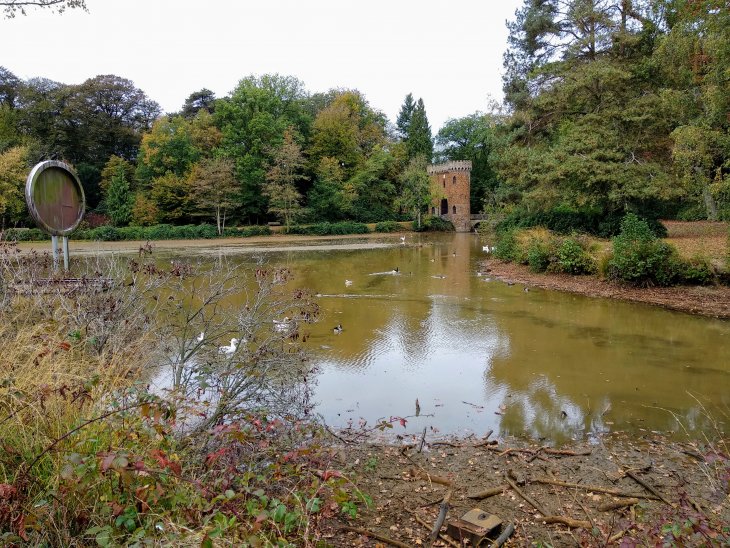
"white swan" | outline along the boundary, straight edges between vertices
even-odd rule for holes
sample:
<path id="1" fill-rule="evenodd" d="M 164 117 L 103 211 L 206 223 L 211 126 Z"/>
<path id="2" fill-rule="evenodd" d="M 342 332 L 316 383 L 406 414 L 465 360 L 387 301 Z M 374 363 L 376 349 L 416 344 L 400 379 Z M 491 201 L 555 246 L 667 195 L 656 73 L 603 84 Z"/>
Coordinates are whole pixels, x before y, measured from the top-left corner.
<path id="1" fill-rule="evenodd" d="M 205 336 L 204 332 L 201 332 L 196 338 L 196 342 L 201 342 L 204 340 Z"/>
<path id="2" fill-rule="evenodd" d="M 405 245 L 406 238 L 405 234 L 404 236 L 401 236 L 400 239 L 402 244 Z"/>
<path id="3" fill-rule="evenodd" d="M 491 247 L 488 245 L 482 247 L 482 250 L 487 253 L 490 253 L 494 251 L 494 247 Z"/>
<path id="4" fill-rule="evenodd" d="M 350 286 L 354 283 L 352 282 L 354 281 L 346 279 L 345 282 L 345 286 L 349 287 Z"/>
<path id="5" fill-rule="evenodd" d="M 233 354 L 236 350 L 240 341 L 240 340 L 236 338 L 232 338 L 229 346 L 223 346 L 219 347 L 219 354 L 223 354 L 228 355 Z"/>

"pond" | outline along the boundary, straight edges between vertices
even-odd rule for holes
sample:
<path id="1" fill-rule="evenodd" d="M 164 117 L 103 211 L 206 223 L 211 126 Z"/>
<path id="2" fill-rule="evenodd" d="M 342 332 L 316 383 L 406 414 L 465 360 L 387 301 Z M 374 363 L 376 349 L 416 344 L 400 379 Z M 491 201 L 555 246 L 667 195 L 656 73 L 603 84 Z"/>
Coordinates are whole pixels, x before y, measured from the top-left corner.
<path id="1" fill-rule="evenodd" d="M 399 236 L 328 241 L 288 247 L 273 241 L 260 247 L 271 264 L 288 266 L 295 274 L 296 284 L 315 292 L 322 312 L 320 323 L 306 327 L 310 333 L 306 344 L 319 371 L 315 393 L 320 415 L 333 427 L 373 427 L 380 419 L 393 420 L 395 433 L 417 434 L 427 427 L 432 436 L 477 434 L 516 435 L 557 442 L 620 430 L 639 435 L 646 431 L 710 433 L 724 424 L 730 414 L 730 322 L 699 317 L 648 306 L 505 284 L 480 272 L 484 244 L 473 234 L 408 235 L 403 243 Z M 187 248 L 185 256 L 220 254 L 246 265 L 256 262 L 252 247 Z"/>

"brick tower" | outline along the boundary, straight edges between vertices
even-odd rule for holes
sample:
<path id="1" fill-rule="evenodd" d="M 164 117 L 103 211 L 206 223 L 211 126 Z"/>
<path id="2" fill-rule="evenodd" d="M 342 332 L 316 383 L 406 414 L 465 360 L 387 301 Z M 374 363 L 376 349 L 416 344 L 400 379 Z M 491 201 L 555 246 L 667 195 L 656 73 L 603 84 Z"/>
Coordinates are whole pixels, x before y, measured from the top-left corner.
<path id="1" fill-rule="evenodd" d="M 428 173 L 431 178 L 433 200 L 431 207 L 431 214 L 452 222 L 457 232 L 467 232 L 471 231 L 470 212 L 470 174 L 472 167 L 472 161 L 452 161 L 446 163 L 428 166 Z"/>

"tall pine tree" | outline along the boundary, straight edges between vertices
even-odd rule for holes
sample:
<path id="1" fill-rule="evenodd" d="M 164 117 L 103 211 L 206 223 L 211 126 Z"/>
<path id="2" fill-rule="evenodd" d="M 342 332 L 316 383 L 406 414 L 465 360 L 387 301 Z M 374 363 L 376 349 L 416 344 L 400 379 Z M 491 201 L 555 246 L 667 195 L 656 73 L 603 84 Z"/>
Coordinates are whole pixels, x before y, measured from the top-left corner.
<path id="1" fill-rule="evenodd" d="M 433 143 L 431 129 L 427 117 L 423 100 L 419 98 L 412 115 L 408 130 L 408 136 L 406 140 L 406 145 L 409 159 L 413 159 L 419 157 L 424 157 L 427 162 L 431 162 L 433 154 Z"/>
<path id="2" fill-rule="evenodd" d="M 409 130 L 415 106 L 412 93 L 408 93 L 401 108 L 396 121 L 396 126 L 401 139 L 406 140 L 409 135 Z"/>

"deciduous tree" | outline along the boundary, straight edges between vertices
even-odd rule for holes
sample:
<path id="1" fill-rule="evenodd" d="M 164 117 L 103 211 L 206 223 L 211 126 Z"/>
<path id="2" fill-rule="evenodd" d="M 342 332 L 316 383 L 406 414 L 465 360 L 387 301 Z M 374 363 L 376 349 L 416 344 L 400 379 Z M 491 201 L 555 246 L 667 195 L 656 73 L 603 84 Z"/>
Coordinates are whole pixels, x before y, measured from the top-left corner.
<path id="1" fill-rule="evenodd" d="M 268 211 L 284 221 L 288 228 L 301 210 L 302 195 L 296 186 L 307 177 L 304 174 L 305 162 L 300 145 L 295 141 L 293 130 L 290 128 L 285 131 L 283 144 L 273 153 L 272 163 L 266 175 L 266 182 L 262 190 L 269 202 Z"/>
<path id="2" fill-rule="evenodd" d="M 227 158 L 215 158 L 203 160 L 194 166 L 191 174 L 192 192 L 192 199 L 201 210 L 205 211 L 205 215 L 213 214 L 219 235 L 223 234 L 227 217 L 230 212 L 238 203 L 238 194 L 240 187 L 234 175 L 234 164 L 232 160 Z"/>

